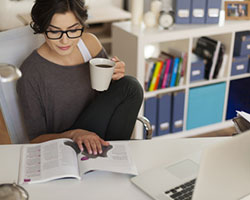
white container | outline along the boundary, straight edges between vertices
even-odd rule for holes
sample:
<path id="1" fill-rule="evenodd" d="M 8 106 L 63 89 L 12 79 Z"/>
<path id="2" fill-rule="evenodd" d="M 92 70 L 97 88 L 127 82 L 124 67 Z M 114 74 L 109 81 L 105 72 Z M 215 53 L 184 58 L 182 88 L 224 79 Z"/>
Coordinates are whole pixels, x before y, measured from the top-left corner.
<path id="1" fill-rule="evenodd" d="M 132 4 L 131 9 L 132 17 L 131 21 L 133 25 L 140 25 L 142 21 L 143 17 L 144 1 L 145 0 L 132 0 Z"/>
<path id="2" fill-rule="evenodd" d="M 151 2 L 151 11 L 155 14 L 156 18 L 156 21 L 158 21 L 159 16 L 160 12 L 162 9 L 162 2 L 158 0 L 155 0 Z"/>

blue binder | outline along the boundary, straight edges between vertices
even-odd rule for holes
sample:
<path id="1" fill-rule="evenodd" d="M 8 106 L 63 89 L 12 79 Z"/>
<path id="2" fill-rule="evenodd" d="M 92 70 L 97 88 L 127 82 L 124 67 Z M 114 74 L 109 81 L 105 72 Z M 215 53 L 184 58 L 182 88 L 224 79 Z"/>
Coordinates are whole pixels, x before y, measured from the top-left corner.
<path id="1" fill-rule="evenodd" d="M 156 97 L 153 97 L 149 98 L 145 100 L 144 111 L 144 116 L 148 118 L 151 124 L 153 131 L 153 132 L 152 136 L 156 136 L 157 130 L 156 131 L 157 127 L 156 125 L 157 121 L 157 99 Z M 144 139 L 145 137 L 145 132 L 144 134 Z"/>
<path id="2" fill-rule="evenodd" d="M 205 22 L 205 18 L 206 4 L 206 0 L 192 0 L 191 13 L 191 23 L 194 24 L 204 24 Z"/>
<path id="3" fill-rule="evenodd" d="M 178 24 L 188 24 L 190 23 L 191 5 L 191 0 L 175 0 L 174 8 L 175 12 L 175 23 Z"/>
<path id="4" fill-rule="evenodd" d="M 170 133 L 171 117 L 171 94 L 164 94 L 164 95 L 159 97 L 158 100 L 158 104 L 157 109 L 158 113 L 157 128 L 158 133 L 157 134 L 158 136 L 163 135 L 169 133 Z"/>
<path id="5" fill-rule="evenodd" d="M 183 130 L 183 126 L 184 110 L 185 93 L 184 91 L 180 91 L 178 92 L 174 92 L 172 96 L 172 111 L 171 128 L 171 132 L 173 133 L 178 132 Z"/>
<path id="6" fill-rule="evenodd" d="M 250 54 L 250 31 L 244 31 L 240 32 L 236 32 L 235 36 L 234 49 L 234 56 L 245 56 Z"/>
<path id="7" fill-rule="evenodd" d="M 221 0 L 207 0 L 206 11 L 206 18 L 205 22 L 208 24 L 217 24 L 219 22 L 219 18 L 221 6 Z"/>

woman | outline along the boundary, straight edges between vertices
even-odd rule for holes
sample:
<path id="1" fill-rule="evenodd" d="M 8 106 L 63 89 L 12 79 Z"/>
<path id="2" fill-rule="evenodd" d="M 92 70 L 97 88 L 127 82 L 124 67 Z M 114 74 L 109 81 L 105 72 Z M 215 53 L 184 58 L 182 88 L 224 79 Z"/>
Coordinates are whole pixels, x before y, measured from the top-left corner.
<path id="1" fill-rule="evenodd" d="M 83 152 L 83 143 L 89 153 L 97 154 L 102 152 L 102 145 L 109 145 L 105 140 L 117 140 L 130 139 L 137 115 L 141 105 L 143 97 L 143 91 L 137 80 L 132 77 L 124 76 L 125 70 L 125 64 L 116 57 L 112 58 L 116 63 L 114 72 L 111 83 L 108 90 L 104 92 L 97 92 L 91 89 L 89 73 L 89 59 L 97 57 L 102 57 L 107 58 L 107 54 L 98 40 L 93 34 L 84 32 L 85 24 L 87 17 L 87 11 L 82 0 L 36 0 L 31 12 L 32 20 L 31 26 L 35 33 L 43 34 L 45 38 L 45 42 L 26 59 L 20 68 L 23 75 L 17 84 L 17 90 L 22 104 L 27 131 L 31 142 L 42 142 L 58 138 L 72 138 Z"/>

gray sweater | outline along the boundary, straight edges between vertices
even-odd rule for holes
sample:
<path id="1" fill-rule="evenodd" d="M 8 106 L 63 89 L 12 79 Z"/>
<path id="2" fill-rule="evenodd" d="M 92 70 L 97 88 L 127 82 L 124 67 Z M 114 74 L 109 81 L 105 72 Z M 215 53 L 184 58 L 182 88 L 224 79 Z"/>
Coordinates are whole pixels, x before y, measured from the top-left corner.
<path id="1" fill-rule="evenodd" d="M 30 141 L 40 135 L 50 133 L 60 133 L 70 128 L 84 109 L 91 101 L 95 96 L 95 91 L 90 87 L 89 62 L 73 66 L 62 66 L 51 62 L 40 56 L 35 50 L 23 63 L 20 69 L 22 72 L 22 76 L 17 83 L 17 91 L 23 111 L 26 128 Z M 103 48 L 96 57 L 108 57 L 104 49 Z"/>

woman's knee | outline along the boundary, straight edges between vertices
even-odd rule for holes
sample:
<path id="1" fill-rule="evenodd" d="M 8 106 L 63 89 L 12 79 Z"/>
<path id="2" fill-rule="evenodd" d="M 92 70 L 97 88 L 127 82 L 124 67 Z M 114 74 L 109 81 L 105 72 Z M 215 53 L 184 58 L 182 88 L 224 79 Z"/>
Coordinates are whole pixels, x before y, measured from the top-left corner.
<path id="1" fill-rule="evenodd" d="M 125 76 L 123 77 L 124 85 L 125 85 L 128 92 L 129 97 L 130 95 L 136 97 L 136 99 L 140 102 L 144 101 L 143 100 L 144 94 L 143 89 L 141 85 L 138 80 L 134 77 L 130 76 Z"/>

